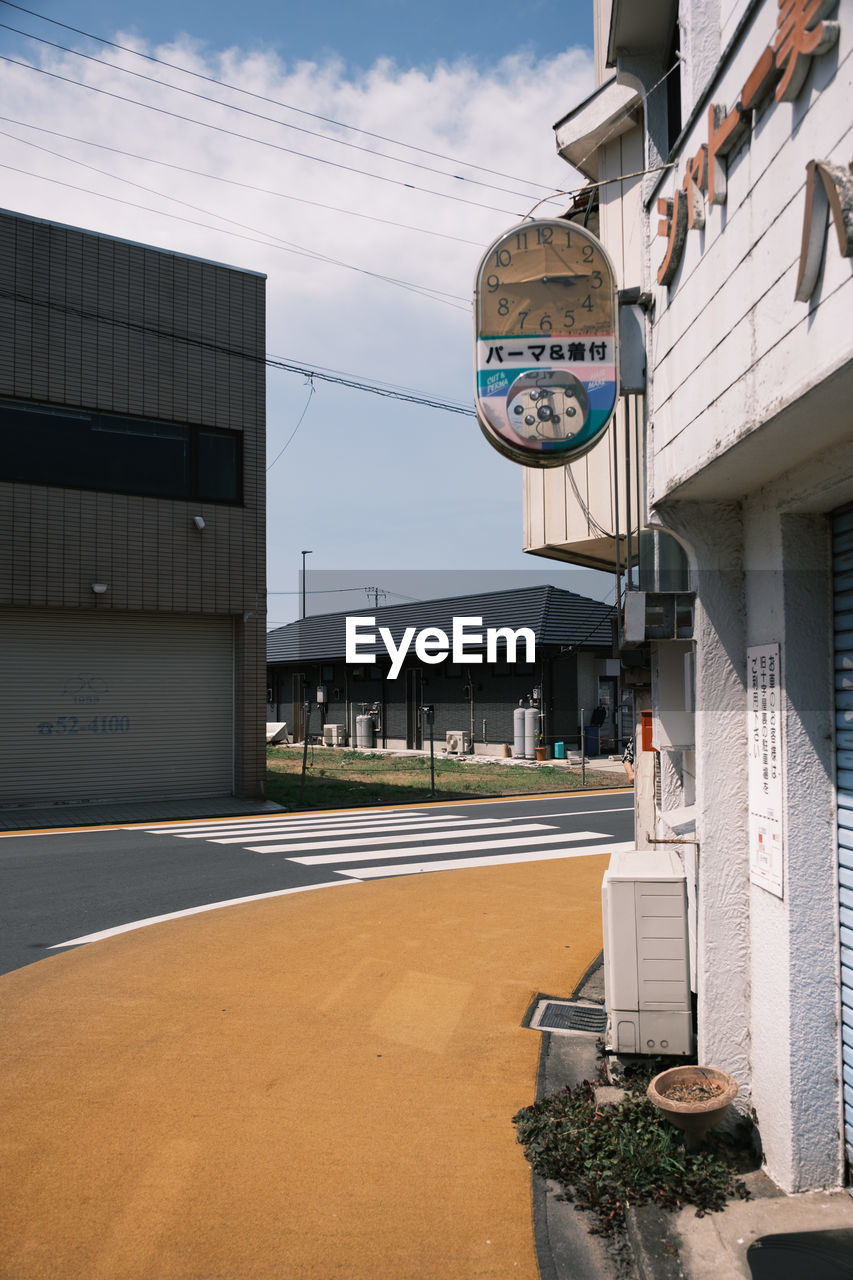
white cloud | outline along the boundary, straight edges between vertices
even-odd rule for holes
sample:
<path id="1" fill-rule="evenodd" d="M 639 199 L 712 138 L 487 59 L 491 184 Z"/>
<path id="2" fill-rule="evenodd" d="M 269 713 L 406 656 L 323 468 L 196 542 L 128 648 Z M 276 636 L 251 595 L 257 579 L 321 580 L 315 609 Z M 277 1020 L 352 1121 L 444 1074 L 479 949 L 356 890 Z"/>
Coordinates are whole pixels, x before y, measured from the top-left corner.
<path id="1" fill-rule="evenodd" d="M 75 57 L 48 51 L 38 55 L 45 70 L 334 163 L 323 164 L 120 102 L 19 67 L 6 66 L 0 85 L 0 115 L 205 173 L 338 208 L 334 211 L 218 182 L 1 123 L 0 143 L 1 163 L 189 219 L 187 224 L 0 168 L 5 207 L 265 272 L 268 276 L 268 350 L 278 355 L 469 402 L 471 393 L 471 288 L 478 259 L 488 244 L 544 195 L 530 181 L 566 188 L 579 180 L 555 154 L 552 124 L 592 88 L 591 54 L 577 48 L 546 59 L 511 54 L 486 72 L 464 61 L 426 71 L 380 62 L 353 80 L 337 60 L 286 66 L 275 55 L 225 50 L 214 60 L 186 40 L 154 51 L 157 56 L 316 114 L 525 179 L 518 182 L 392 146 L 112 51 L 102 54 L 109 61 L 278 119 L 386 153 L 372 155 L 238 113 Z M 368 563 L 391 563 L 381 545 L 396 518 L 392 555 L 414 561 L 432 541 L 436 564 L 460 553 L 447 528 L 468 523 L 477 561 L 489 553 L 520 558 L 521 499 L 518 469 L 492 454 L 473 421 L 319 385 L 300 432 L 271 475 L 271 581 L 296 571 L 295 545 L 323 545 L 323 566 L 351 563 L 356 548 Z M 270 458 L 282 447 L 304 405 L 307 392 L 300 379 L 269 371 Z M 456 309 L 370 277 L 268 245 L 277 238 L 364 269 L 444 291 L 459 298 Z M 240 240 L 213 230 L 223 217 L 250 228 Z M 123 178 L 197 206 L 198 213 L 114 179 Z M 378 181 L 335 165 L 371 171 L 410 187 Z M 409 224 L 469 243 L 395 227 L 389 223 Z M 400 157 L 459 177 L 398 164 Z M 64 160 L 32 149 L 28 142 L 62 153 Z M 71 161 L 81 160 L 115 177 L 90 172 Z M 426 188 L 459 197 L 457 202 L 427 193 Z M 475 185 L 474 178 L 512 192 Z M 115 38 L 143 49 L 132 37 Z"/>

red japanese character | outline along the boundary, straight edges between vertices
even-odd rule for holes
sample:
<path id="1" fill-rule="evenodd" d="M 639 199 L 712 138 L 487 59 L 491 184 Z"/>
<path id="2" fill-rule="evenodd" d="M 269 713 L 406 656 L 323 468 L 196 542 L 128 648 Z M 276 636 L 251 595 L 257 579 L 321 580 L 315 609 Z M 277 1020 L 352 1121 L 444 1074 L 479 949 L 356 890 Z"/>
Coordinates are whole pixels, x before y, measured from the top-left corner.
<path id="1" fill-rule="evenodd" d="M 777 101 L 794 101 L 802 89 L 813 57 L 823 53 L 836 42 L 839 32 L 839 23 L 823 21 L 837 6 L 838 0 L 779 0 L 779 12 L 777 18 L 777 35 L 773 46 L 777 67 L 783 72 L 774 92 Z"/>

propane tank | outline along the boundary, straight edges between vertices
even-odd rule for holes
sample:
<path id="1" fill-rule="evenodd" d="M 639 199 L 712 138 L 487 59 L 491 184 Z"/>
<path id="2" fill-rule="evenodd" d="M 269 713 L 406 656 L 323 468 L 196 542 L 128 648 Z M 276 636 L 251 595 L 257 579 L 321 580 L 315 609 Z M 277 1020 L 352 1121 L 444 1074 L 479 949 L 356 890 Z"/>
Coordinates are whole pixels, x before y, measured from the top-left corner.
<path id="1" fill-rule="evenodd" d="M 538 745 L 540 720 L 540 711 L 536 708 L 529 708 L 524 711 L 524 755 L 526 759 L 535 759 L 535 750 Z"/>
<path id="2" fill-rule="evenodd" d="M 524 758 L 525 752 L 525 709 L 520 706 L 514 710 L 513 717 L 513 756 L 516 758 Z"/>

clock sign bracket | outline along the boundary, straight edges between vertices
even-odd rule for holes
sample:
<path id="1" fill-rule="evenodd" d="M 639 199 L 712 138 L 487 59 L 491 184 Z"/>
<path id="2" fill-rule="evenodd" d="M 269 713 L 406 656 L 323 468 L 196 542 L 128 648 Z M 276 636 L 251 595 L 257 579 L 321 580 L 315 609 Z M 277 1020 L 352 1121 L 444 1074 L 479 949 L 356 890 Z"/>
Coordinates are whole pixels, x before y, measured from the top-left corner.
<path id="1" fill-rule="evenodd" d="M 563 465 L 583 455 L 602 437 L 615 408 L 619 384 L 618 357 L 618 305 L 615 275 L 610 258 L 597 238 L 578 224 L 562 219 L 527 221 L 507 231 L 488 248 L 479 265 L 475 285 L 475 396 L 478 421 L 489 442 L 502 454 L 525 466 L 544 467 Z"/>

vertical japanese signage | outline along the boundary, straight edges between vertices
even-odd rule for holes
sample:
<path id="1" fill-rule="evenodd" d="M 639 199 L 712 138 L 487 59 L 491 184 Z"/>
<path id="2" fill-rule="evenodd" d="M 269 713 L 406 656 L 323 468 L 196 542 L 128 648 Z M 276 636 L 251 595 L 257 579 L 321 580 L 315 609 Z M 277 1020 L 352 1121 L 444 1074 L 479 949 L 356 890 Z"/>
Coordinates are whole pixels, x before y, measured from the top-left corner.
<path id="1" fill-rule="evenodd" d="M 749 803 L 750 876 L 752 883 L 759 885 L 781 899 L 784 895 L 783 782 L 780 648 L 778 643 L 748 647 L 747 652 L 748 797 Z"/>
<path id="2" fill-rule="evenodd" d="M 656 276 L 660 285 L 671 286 L 681 263 L 689 231 L 705 229 L 707 205 L 726 205 L 728 196 L 728 160 L 744 145 L 751 144 L 753 114 L 769 105 L 795 102 L 805 86 L 814 59 L 828 53 L 839 41 L 840 23 L 826 20 L 838 7 L 838 0 L 777 0 L 774 32 L 743 84 L 733 106 L 713 101 L 708 105 L 706 139 L 686 164 L 681 185 L 670 196 L 657 199 L 658 233 L 668 242 Z M 853 237 L 850 233 L 851 186 L 849 172 L 824 160 L 809 160 L 805 224 L 796 299 L 807 303 L 814 289 L 825 239 L 827 202 L 833 216 L 843 256 L 853 256 Z M 818 201 L 818 226 L 812 221 L 815 195 Z M 815 191 L 816 176 L 823 182 Z"/>

